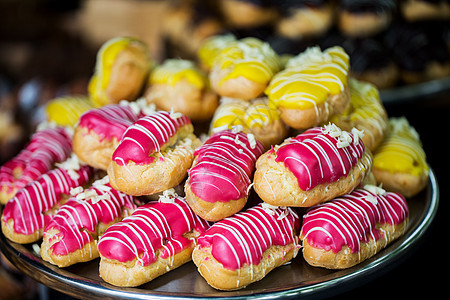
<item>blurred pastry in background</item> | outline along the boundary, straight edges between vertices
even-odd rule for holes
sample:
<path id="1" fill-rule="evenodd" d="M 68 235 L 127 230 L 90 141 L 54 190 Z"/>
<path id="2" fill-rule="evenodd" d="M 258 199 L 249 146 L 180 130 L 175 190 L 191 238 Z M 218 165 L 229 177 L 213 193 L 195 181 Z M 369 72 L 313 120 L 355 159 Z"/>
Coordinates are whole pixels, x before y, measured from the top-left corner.
<path id="1" fill-rule="evenodd" d="M 224 32 L 225 28 L 215 8 L 216 2 L 193 0 L 185 1 L 172 1 L 162 21 L 162 34 L 165 44 L 166 54 L 168 58 L 172 58 L 176 57 L 188 59 L 195 59 L 197 51 L 206 38 Z"/>
<path id="2" fill-rule="evenodd" d="M 116 37 L 106 42 L 98 51 L 95 68 L 95 72 L 90 80 L 88 90 L 93 102 L 98 106 L 102 106 L 108 104 L 116 104 L 123 100 L 133 101 L 140 95 L 147 79 L 152 64 L 148 50 L 147 45 L 139 39 L 131 37 Z"/>
<path id="3" fill-rule="evenodd" d="M 387 28 L 391 23 L 396 6 L 396 2 L 393 0 L 340 0 L 338 12 L 337 25 L 341 32 L 346 35 L 354 37 L 363 37 L 372 36 Z"/>
<path id="4" fill-rule="evenodd" d="M 278 18 L 278 12 L 274 5 L 276 1 L 266 0 L 218 0 L 221 12 L 226 20 L 226 24 L 231 28 L 253 28 L 273 23 Z"/>
<path id="5" fill-rule="evenodd" d="M 336 32 L 326 37 L 321 41 L 321 45 L 325 48 L 340 44 L 350 56 L 350 75 L 360 80 L 370 82 L 380 89 L 384 89 L 393 87 L 398 83 L 399 73 L 397 65 L 386 47 L 376 38 L 350 38 Z"/>
<path id="6" fill-rule="evenodd" d="M 450 2 L 447 0 L 400 0 L 400 10 L 402 15 L 406 20 L 411 22 L 427 20 L 438 19 L 450 19 Z"/>
<path id="7" fill-rule="evenodd" d="M 334 24 L 334 2 L 327 0 L 297 0 L 293 1 L 289 0 L 283 0 L 281 1 L 277 1 L 281 14 L 280 20 L 276 25 L 276 32 L 281 36 L 292 39 L 297 39 L 325 34 L 324 33 Z"/>
<path id="8" fill-rule="evenodd" d="M 400 70 L 400 76 L 403 82 L 407 84 L 416 84 L 422 82 L 445 77 L 450 76 L 450 53 L 441 33 L 443 26 L 439 23 L 431 22 L 429 23 L 413 23 L 415 24 L 399 23 L 393 24 L 385 35 L 383 40 L 389 51 L 397 63 Z"/>

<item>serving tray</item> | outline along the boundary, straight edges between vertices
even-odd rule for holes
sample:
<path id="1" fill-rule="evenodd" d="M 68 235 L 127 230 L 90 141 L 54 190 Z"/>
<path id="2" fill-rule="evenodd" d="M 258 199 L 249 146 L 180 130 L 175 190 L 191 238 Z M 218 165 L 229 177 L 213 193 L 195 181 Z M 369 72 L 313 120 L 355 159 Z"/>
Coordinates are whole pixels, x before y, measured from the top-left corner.
<path id="1" fill-rule="evenodd" d="M 410 215 L 408 230 L 402 237 L 374 256 L 360 264 L 348 269 L 336 271 L 309 266 L 303 259 L 301 253 L 290 263 L 274 270 L 267 275 L 264 279 L 238 291 L 219 291 L 210 287 L 197 271 L 195 265 L 190 262 L 148 283 L 136 288 L 123 288 L 112 286 L 101 279 L 98 272 L 99 259 L 86 263 L 82 263 L 61 269 L 42 260 L 36 252 L 32 245 L 22 245 L 11 242 L 0 233 L 0 249 L 13 264 L 29 276 L 49 287 L 74 297 L 94 299 L 101 298 L 142 299 L 211 298 L 246 298 L 251 297 L 256 299 L 282 297 L 296 297 L 300 296 L 308 298 L 319 296 L 325 293 L 329 296 L 358 286 L 363 282 L 386 273 L 396 264 L 400 263 L 407 253 L 413 249 L 429 227 L 436 214 L 439 198 L 439 188 L 434 174 L 431 169 L 427 188 L 417 196 L 408 200 Z"/>

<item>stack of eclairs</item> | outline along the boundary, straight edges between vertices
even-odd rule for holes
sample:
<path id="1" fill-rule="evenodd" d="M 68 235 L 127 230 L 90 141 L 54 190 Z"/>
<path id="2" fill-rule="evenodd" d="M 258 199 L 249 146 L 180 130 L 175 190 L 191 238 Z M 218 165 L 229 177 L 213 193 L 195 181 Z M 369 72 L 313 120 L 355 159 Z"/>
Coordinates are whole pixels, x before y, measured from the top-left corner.
<path id="1" fill-rule="evenodd" d="M 200 47 L 197 62 L 170 58 L 158 65 L 150 58 L 146 44 L 137 38 L 119 37 L 109 40 L 99 49 L 94 73 L 89 83 L 87 96 L 68 96 L 52 100 L 46 108 L 49 122 L 41 124 L 26 147 L 0 168 L 0 194 L 3 207 L 1 222 L 3 234 L 12 242 L 34 245 L 43 260 L 62 268 L 100 258 L 99 275 L 105 281 L 116 286 L 139 286 L 192 260 L 201 275 L 212 287 L 222 290 L 237 290 L 270 275 L 270 271 L 297 258 L 300 249 L 307 263 L 315 267 L 341 270 L 358 264 L 379 252 L 408 229 L 408 199 L 420 193 L 427 184 L 429 170 L 419 136 L 405 118 L 388 118 L 374 85 L 349 77 L 349 55 L 339 45 L 324 49 L 312 47 L 282 63 L 279 57 L 269 45 L 255 38 L 238 39 L 230 35 L 209 37 Z"/>

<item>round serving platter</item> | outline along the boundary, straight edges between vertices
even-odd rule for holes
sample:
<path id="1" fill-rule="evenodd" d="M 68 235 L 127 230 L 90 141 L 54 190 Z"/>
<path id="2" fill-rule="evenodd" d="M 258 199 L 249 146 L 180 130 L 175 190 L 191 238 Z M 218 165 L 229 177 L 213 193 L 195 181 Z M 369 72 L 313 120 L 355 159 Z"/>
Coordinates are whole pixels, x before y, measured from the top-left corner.
<path id="1" fill-rule="evenodd" d="M 148 283 L 136 288 L 122 288 L 113 286 L 103 281 L 99 276 L 98 271 L 99 259 L 87 263 L 83 263 L 61 269 L 42 260 L 33 249 L 33 245 L 22 245 L 11 242 L 0 233 L 0 247 L 5 256 L 18 268 L 31 277 L 49 287 L 74 297 L 94 299 L 99 298 L 143 299 L 210 298 L 259 298 L 296 297 L 300 296 L 310 298 L 326 294 L 335 294 L 355 287 L 372 278 L 380 276 L 402 261 L 407 253 L 411 251 L 423 236 L 429 227 L 436 214 L 439 200 L 439 189 L 434 173 L 430 170 L 429 182 L 426 189 L 417 196 L 408 200 L 410 215 L 408 230 L 403 236 L 373 257 L 354 267 L 348 269 L 336 271 L 309 266 L 303 259 L 301 253 L 290 263 L 274 270 L 267 275 L 264 279 L 238 291 L 219 291 L 210 287 L 197 271 L 195 265 L 190 262 Z"/>

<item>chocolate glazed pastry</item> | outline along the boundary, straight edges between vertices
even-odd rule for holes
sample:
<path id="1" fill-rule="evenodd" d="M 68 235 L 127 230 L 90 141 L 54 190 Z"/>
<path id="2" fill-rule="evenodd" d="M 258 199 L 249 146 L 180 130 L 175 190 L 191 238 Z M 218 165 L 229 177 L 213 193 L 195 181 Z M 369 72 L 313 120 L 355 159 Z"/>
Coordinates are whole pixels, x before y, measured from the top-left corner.
<path id="1" fill-rule="evenodd" d="M 375 1 L 369 0 L 341 0 L 340 3 L 338 17 L 338 27 L 343 34 L 354 37 L 363 37 L 372 36 L 387 28 L 390 24 L 392 19 L 392 15 L 396 7 L 395 1 L 391 0 L 379 0 Z"/>
<path id="2" fill-rule="evenodd" d="M 412 84 L 429 80 L 445 77 L 450 75 L 450 53 L 444 40 L 439 28 L 443 28 L 442 24 L 434 22 L 425 22 L 413 24 L 401 23 L 393 25 L 386 34 L 384 38 L 384 43 L 392 54 L 400 69 L 401 79 L 408 84 Z"/>
<path id="3" fill-rule="evenodd" d="M 370 82 L 380 89 L 390 88 L 396 85 L 399 76 L 397 67 L 391 55 L 390 56 L 388 50 L 377 38 L 358 38 L 354 39 L 345 37 L 339 33 L 335 33 L 325 38 L 321 44 L 325 48 L 334 45 L 341 45 L 350 56 L 350 69 L 351 75 L 360 80 Z"/>
<path id="4" fill-rule="evenodd" d="M 281 14 L 281 18 L 276 27 L 276 30 L 278 34 L 286 38 L 295 39 L 320 35 L 328 30 L 331 26 L 333 22 L 333 12 L 334 8 L 333 1 L 321 0 L 283 0 L 277 2 Z"/>

